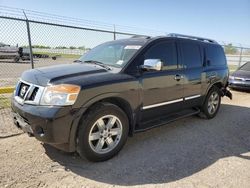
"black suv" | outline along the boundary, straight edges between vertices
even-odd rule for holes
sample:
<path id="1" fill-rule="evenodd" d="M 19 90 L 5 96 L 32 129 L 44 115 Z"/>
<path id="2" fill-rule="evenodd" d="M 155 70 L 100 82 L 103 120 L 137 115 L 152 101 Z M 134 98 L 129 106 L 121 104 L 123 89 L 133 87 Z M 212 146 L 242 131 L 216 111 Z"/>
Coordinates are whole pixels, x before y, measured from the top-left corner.
<path id="1" fill-rule="evenodd" d="M 222 96 L 233 97 L 227 89 L 227 85 L 229 73 L 223 48 L 215 41 L 203 38 L 176 34 L 172 34 L 167 36 L 159 37 L 136 36 L 126 39 L 107 42 L 94 48 L 72 64 L 53 66 L 30 70 L 23 73 L 20 80 L 17 84 L 12 101 L 12 108 L 15 125 L 39 140 L 52 145 L 64 151 L 73 152 L 77 151 L 81 156 L 93 161 L 105 161 L 119 152 L 125 143 L 128 135 L 132 136 L 136 132 L 143 131 L 191 115 L 200 114 L 209 119 L 215 117 L 219 109 Z"/>

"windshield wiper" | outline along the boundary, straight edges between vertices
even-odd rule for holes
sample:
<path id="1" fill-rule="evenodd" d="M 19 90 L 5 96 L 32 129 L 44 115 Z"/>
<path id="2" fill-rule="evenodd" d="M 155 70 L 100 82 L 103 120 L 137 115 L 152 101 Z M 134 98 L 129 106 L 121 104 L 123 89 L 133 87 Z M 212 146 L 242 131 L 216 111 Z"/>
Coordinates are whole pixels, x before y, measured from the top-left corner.
<path id="1" fill-rule="evenodd" d="M 110 67 L 101 62 L 93 60 L 89 60 L 83 61 L 80 60 L 76 62 L 90 63 L 101 66 L 102 67 L 108 70 L 112 70 Z"/>

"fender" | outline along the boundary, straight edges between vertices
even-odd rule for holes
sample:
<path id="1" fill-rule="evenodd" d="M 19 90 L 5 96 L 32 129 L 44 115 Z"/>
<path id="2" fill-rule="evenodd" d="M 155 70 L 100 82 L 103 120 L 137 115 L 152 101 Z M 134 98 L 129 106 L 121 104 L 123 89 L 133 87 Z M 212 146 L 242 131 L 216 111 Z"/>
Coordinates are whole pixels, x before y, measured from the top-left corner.
<path id="1" fill-rule="evenodd" d="M 133 134 L 135 125 L 135 114 L 134 114 L 130 103 L 125 99 L 124 98 L 121 93 L 115 92 L 111 92 L 113 93 L 106 93 L 98 95 L 92 98 L 82 105 L 82 107 L 77 110 L 76 118 L 74 120 L 71 126 L 70 134 L 69 139 L 69 150 L 70 152 L 74 152 L 76 149 L 76 134 L 78 129 L 79 123 L 83 115 L 88 109 L 90 107 L 97 102 L 103 100 L 110 98 L 118 98 L 124 101 L 129 105 L 132 117 L 128 117 L 130 120 L 131 126 L 132 132 L 131 130 L 131 135 Z"/>
<path id="2" fill-rule="evenodd" d="M 206 97 L 208 93 L 213 86 L 217 84 L 221 84 L 223 87 L 223 83 L 219 81 L 215 81 L 217 82 L 210 83 L 206 90 L 205 95 Z"/>
<path id="3" fill-rule="evenodd" d="M 224 87 L 223 85 L 224 85 L 222 82 L 218 81 L 211 83 L 208 87 L 206 91 L 204 96 L 205 96 L 202 103 L 204 103 L 204 102 L 209 91 L 213 86 L 217 84 L 221 84 L 221 86 L 223 87 L 219 88 L 221 92 L 222 93 L 220 93 L 222 97 L 226 96 L 230 98 L 232 101 L 232 93 L 228 90 L 227 89 L 227 83 Z"/>

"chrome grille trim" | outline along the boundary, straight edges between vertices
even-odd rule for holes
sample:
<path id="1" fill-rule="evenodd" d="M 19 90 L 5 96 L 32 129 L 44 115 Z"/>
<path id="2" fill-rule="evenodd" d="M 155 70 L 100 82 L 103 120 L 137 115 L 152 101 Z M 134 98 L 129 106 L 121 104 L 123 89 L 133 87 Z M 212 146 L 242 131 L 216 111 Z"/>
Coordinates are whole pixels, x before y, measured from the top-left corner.
<path id="1" fill-rule="evenodd" d="M 40 102 L 43 92 L 45 88 L 45 87 L 30 83 L 25 81 L 21 79 L 20 79 L 17 84 L 16 89 L 14 94 L 14 98 L 19 104 L 24 105 L 22 104 L 27 104 L 38 105 Z M 25 95 L 23 99 L 22 98 L 18 96 L 19 90 L 21 89 L 20 87 L 21 83 L 23 83 L 29 85 L 29 88 Z M 29 100 L 29 99 L 31 96 L 35 88 L 38 88 L 38 90 L 35 96 L 34 100 Z"/>

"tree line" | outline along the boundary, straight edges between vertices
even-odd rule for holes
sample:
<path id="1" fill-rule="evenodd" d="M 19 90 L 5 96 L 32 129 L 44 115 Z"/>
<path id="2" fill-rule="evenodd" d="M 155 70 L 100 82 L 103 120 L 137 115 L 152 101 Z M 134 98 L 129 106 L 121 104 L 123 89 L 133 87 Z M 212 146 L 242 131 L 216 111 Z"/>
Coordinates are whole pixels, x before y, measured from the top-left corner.
<path id="1" fill-rule="evenodd" d="M 225 54 L 230 54 L 232 55 L 239 54 L 241 53 L 240 50 L 241 52 L 241 47 L 236 47 L 231 44 L 233 43 L 228 43 L 230 44 L 227 44 L 223 46 L 224 48 Z M 242 51 L 242 54 L 249 55 L 250 55 L 250 49 L 244 49 L 244 47 L 242 47 L 243 51 Z"/>
<path id="2" fill-rule="evenodd" d="M 83 50 L 90 50 L 90 48 L 86 48 L 85 46 L 78 46 L 80 47 L 72 46 L 67 47 L 65 46 L 57 46 L 53 48 L 54 49 L 68 49 L 72 50 L 76 49 Z M 52 48 L 53 47 L 42 45 L 32 45 L 32 48 L 47 49 L 52 49 Z M 21 47 L 25 48 L 27 48 L 30 46 L 25 45 Z"/>

